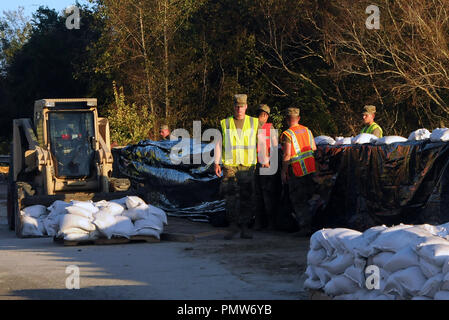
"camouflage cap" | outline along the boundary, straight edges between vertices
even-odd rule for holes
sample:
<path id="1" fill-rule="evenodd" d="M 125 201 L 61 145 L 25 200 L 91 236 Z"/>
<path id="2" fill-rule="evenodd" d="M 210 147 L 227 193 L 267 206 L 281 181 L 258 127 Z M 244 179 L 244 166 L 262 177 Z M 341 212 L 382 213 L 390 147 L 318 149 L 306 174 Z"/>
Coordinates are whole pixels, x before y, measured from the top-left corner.
<path id="1" fill-rule="evenodd" d="M 243 106 L 247 105 L 247 95 L 245 94 L 238 94 L 234 96 L 234 101 L 235 105 Z"/>
<path id="2" fill-rule="evenodd" d="M 263 111 L 267 113 L 269 116 L 270 114 L 270 107 L 266 104 L 261 104 L 258 109 L 258 111 Z"/>
<path id="3" fill-rule="evenodd" d="M 165 124 L 160 126 L 160 131 L 165 130 L 169 130 L 169 129 L 168 125 Z"/>
<path id="4" fill-rule="evenodd" d="M 300 116 L 300 109 L 298 108 L 288 108 L 286 111 L 286 115 L 289 116 Z"/>
<path id="5" fill-rule="evenodd" d="M 372 105 L 366 105 L 368 106 L 364 106 L 363 113 L 364 114 L 375 114 L 376 112 L 376 107 Z"/>

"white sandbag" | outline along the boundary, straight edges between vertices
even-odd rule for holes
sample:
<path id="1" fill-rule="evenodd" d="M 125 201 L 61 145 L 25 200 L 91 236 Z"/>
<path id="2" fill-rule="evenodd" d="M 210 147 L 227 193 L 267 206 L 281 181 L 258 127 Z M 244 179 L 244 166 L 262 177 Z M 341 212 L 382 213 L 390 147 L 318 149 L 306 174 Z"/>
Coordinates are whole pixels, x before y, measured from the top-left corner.
<path id="1" fill-rule="evenodd" d="M 332 274 L 334 275 L 343 274 L 346 269 L 347 268 L 352 265 L 354 260 L 354 256 L 350 253 L 343 253 L 345 254 L 340 254 L 332 260 L 321 263 L 320 267 L 324 268 Z"/>
<path id="2" fill-rule="evenodd" d="M 336 137 L 336 141 L 335 145 L 351 145 L 352 143 L 352 138 L 354 137 Z"/>
<path id="3" fill-rule="evenodd" d="M 377 140 L 375 144 L 378 145 L 387 145 L 395 143 L 407 142 L 407 139 L 403 137 L 397 136 L 385 136 L 387 137 L 380 138 Z"/>
<path id="4" fill-rule="evenodd" d="M 44 236 L 45 232 L 45 227 L 42 220 L 26 215 L 22 215 L 21 219 L 22 221 L 22 235 L 25 236 L 32 236 L 39 237 Z"/>
<path id="5" fill-rule="evenodd" d="M 97 208 L 101 211 L 114 216 L 122 214 L 125 209 L 123 206 L 117 203 L 113 202 L 106 202 L 106 201 L 102 203 L 97 203 L 95 204 Z"/>
<path id="6" fill-rule="evenodd" d="M 43 219 L 43 224 L 45 228 L 46 232 L 46 234 L 50 236 L 55 236 L 59 232 L 60 218 L 62 216 L 55 213 L 57 211 L 52 211 L 52 213 L 51 213 Z"/>
<path id="7" fill-rule="evenodd" d="M 127 197 L 123 197 L 123 198 L 111 200 L 109 202 L 115 203 L 120 205 L 125 209 L 127 209 L 126 205 L 126 201 Z"/>
<path id="8" fill-rule="evenodd" d="M 367 258 L 371 255 L 373 255 L 377 253 L 377 251 L 372 249 L 373 248 L 369 245 L 375 240 L 376 240 L 379 235 L 388 228 L 384 225 L 382 226 L 372 227 L 364 232 L 359 240 L 360 244 L 360 246 L 353 248 L 355 249 L 357 254 L 363 257 Z"/>
<path id="9" fill-rule="evenodd" d="M 424 296 L 432 298 L 440 289 L 443 281 L 443 275 L 441 274 L 437 274 L 427 280 L 421 289 L 418 294 L 421 296 Z"/>
<path id="10" fill-rule="evenodd" d="M 90 221 L 90 220 L 81 216 L 72 214 L 67 214 L 60 218 L 60 225 L 59 232 L 63 233 L 67 233 L 67 230 L 73 228 L 78 228 L 89 232 L 93 231 L 97 228 Z"/>
<path id="11" fill-rule="evenodd" d="M 332 278 L 332 275 L 325 269 L 320 267 L 312 266 L 308 266 L 305 273 L 309 278 L 313 280 L 317 280 L 321 282 L 323 288 L 325 286 L 328 281 Z"/>
<path id="12" fill-rule="evenodd" d="M 411 141 L 420 141 L 430 139 L 431 134 L 428 129 L 423 128 L 415 131 L 410 134 L 408 140 Z"/>
<path id="13" fill-rule="evenodd" d="M 169 224 L 168 223 L 167 216 L 164 210 L 163 210 L 159 208 L 149 204 L 148 206 L 148 210 L 149 214 L 154 215 L 159 217 L 164 224 L 165 225 Z"/>
<path id="14" fill-rule="evenodd" d="M 58 200 L 57 199 L 54 203 L 47 208 L 50 212 L 50 214 L 58 215 L 66 213 L 65 208 L 71 205 L 71 204 L 64 201 Z"/>
<path id="15" fill-rule="evenodd" d="M 74 205 L 66 207 L 66 210 L 68 214 L 75 215 L 86 218 L 90 220 L 94 219 L 93 218 L 93 212 L 88 210 L 83 207 L 77 206 L 78 205 Z"/>
<path id="16" fill-rule="evenodd" d="M 322 288 L 323 286 L 321 282 L 322 281 L 316 280 L 312 280 L 311 278 L 307 278 L 304 283 L 304 287 L 308 289 L 314 290 L 318 290 Z"/>
<path id="17" fill-rule="evenodd" d="M 89 200 L 90 201 L 82 201 L 72 200 L 71 203 L 72 205 L 80 207 L 93 213 L 95 213 L 99 211 L 99 207 L 98 209 L 93 202 Z"/>
<path id="18" fill-rule="evenodd" d="M 434 277 L 442 271 L 440 267 L 437 266 L 432 263 L 421 257 L 419 259 L 419 266 L 424 275 L 428 278 Z"/>
<path id="19" fill-rule="evenodd" d="M 109 239 L 113 236 L 114 231 L 114 227 L 116 223 L 116 220 L 114 216 L 101 210 L 99 212 L 94 215 L 94 219 L 93 223 L 101 234 L 102 235 Z"/>
<path id="20" fill-rule="evenodd" d="M 430 136 L 430 140 L 433 142 L 445 142 L 449 141 L 449 129 L 447 128 L 438 128 L 434 130 L 433 130 Z"/>
<path id="21" fill-rule="evenodd" d="M 163 223 L 159 217 L 154 215 L 149 215 L 144 219 L 142 219 L 135 221 L 134 225 L 136 230 L 137 231 L 144 228 L 150 228 L 154 229 L 158 231 L 162 231 L 163 229 Z"/>
<path id="22" fill-rule="evenodd" d="M 135 229 L 133 224 L 130 218 L 123 216 L 118 215 L 114 217 L 116 221 L 113 231 L 113 235 L 118 236 L 120 236 L 128 238 L 134 235 L 135 235 Z"/>
<path id="23" fill-rule="evenodd" d="M 441 287 L 440 285 L 441 290 L 448 291 L 449 291 L 449 274 L 442 274 Z"/>
<path id="24" fill-rule="evenodd" d="M 418 257 L 415 252 L 411 247 L 407 247 L 394 254 L 387 263 L 383 267 L 387 272 L 393 273 L 399 270 L 407 268 L 413 266 L 419 266 L 419 262 Z"/>
<path id="25" fill-rule="evenodd" d="M 135 230 L 135 235 L 146 236 L 150 236 L 155 238 L 160 239 L 160 234 L 161 232 L 153 228 L 140 228 Z M 143 220 L 138 220 L 141 221 Z"/>
<path id="26" fill-rule="evenodd" d="M 23 209 L 22 208 L 22 212 L 28 216 L 35 218 L 38 218 L 42 216 L 47 214 L 47 209 L 45 206 L 41 205 L 34 205 L 32 206 L 27 207 Z"/>
<path id="27" fill-rule="evenodd" d="M 400 225 L 385 230 L 380 233 L 376 240 L 372 242 L 370 246 L 373 251 L 376 249 L 382 251 L 386 251 L 397 252 L 408 246 L 416 246 L 424 241 L 429 238 L 434 237 L 431 233 L 424 229 L 416 226 Z"/>
<path id="28" fill-rule="evenodd" d="M 371 258 L 369 262 L 367 263 L 370 265 L 374 265 L 380 268 L 384 268 L 385 266 L 391 259 L 395 254 L 392 252 L 387 251 L 383 251 L 369 258 Z"/>
<path id="29" fill-rule="evenodd" d="M 449 260 L 448 260 L 446 261 L 445 261 L 441 269 L 443 274 L 448 274 L 449 272 Z"/>
<path id="30" fill-rule="evenodd" d="M 417 246 L 417 251 L 418 255 L 426 260 L 439 267 L 442 267 L 445 262 L 449 259 L 449 242 L 446 241 L 446 244 L 428 244 L 424 243 Z"/>
<path id="31" fill-rule="evenodd" d="M 362 133 L 353 138 L 352 137 L 351 143 L 354 144 L 360 144 L 358 145 L 364 144 L 375 143 L 378 139 L 378 137 L 372 134 L 364 133 Z"/>
<path id="32" fill-rule="evenodd" d="M 345 276 L 353 281 L 361 288 L 363 288 L 365 284 L 365 278 L 364 269 L 351 265 L 353 266 L 350 266 L 345 270 L 344 275 Z"/>
<path id="33" fill-rule="evenodd" d="M 343 294 L 347 294 L 354 293 L 358 288 L 356 283 L 350 279 L 343 275 L 339 275 L 337 276 L 333 276 L 329 282 L 325 285 L 324 290 L 325 293 L 332 296 L 338 296 Z"/>
<path id="34" fill-rule="evenodd" d="M 130 209 L 138 207 L 146 204 L 142 199 L 136 196 L 127 196 L 126 198 L 126 202 L 125 202 L 128 209 Z"/>
<path id="35" fill-rule="evenodd" d="M 414 266 L 409 268 L 400 270 L 390 275 L 385 286 L 384 291 L 386 293 L 392 293 L 396 292 L 400 297 L 405 298 L 410 298 L 417 295 L 423 287 L 427 280 L 419 267 Z"/>
<path id="36" fill-rule="evenodd" d="M 315 137 L 315 144 L 318 145 L 335 145 L 336 141 L 332 138 L 328 136 L 317 136 L 319 137 Z"/>
<path id="37" fill-rule="evenodd" d="M 341 252 L 350 250 L 349 248 L 355 245 L 351 241 L 355 239 L 361 235 L 361 233 L 357 231 L 343 228 L 339 228 L 335 229 L 323 229 L 316 232 L 312 235 L 311 240 L 311 249 L 317 249 L 324 248 L 327 252 L 330 257 L 334 250 L 341 251 Z"/>
<path id="38" fill-rule="evenodd" d="M 307 264 L 310 265 L 319 266 L 327 257 L 327 255 L 325 249 L 319 249 L 317 250 L 309 250 L 307 256 Z"/>
<path id="39" fill-rule="evenodd" d="M 122 214 L 122 215 L 127 217 L 131 219 L 134 222 L 141 219 L 145 219 L 149 216 L 148 205 L 144 204 L 142 204 L 138 206 L 124 211 Z"/>
<path id="40" fill-rule="evenodd" d="M 449 291 L 440 291 L 436 293 L 434 297 L 434 300 L 449 300 Z"/>

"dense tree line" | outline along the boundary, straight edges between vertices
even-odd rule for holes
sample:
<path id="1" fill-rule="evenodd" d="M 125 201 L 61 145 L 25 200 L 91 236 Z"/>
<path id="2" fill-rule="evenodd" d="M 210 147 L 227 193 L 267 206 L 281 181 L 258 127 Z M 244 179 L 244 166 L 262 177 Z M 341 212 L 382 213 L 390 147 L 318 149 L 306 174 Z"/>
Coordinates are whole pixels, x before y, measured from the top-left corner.
<path id="1" fill-rule="evenodd" d="M 1 113 L 0 136 L 7 138 L 10 134 L 12 118 L 30 116 L 34 100 L 45 97 L 98 97 L 101 114 L 110 117 L 115 141 L 127 143 L 154 136 L 159 125 L 166 122 L 173 127 L 191 128 L 193 120 L 202 120 L 203 127 L 217 127 L 219 120 L 232 112 L 232 96 L 236 93 L 248 93 L 251 113 L 259 103 L 268 103 L 273 109 L 273 117 L 277 127 L 281 126 L 281 111 L 287 107 L 298 106 L 302 111 L 302 120 L 317 135 L 354 135 L 361 129 L 360 114 L 365 103 L 378 105 L 378 122 L 382 124 L 387 134 L 406 134 L 420 127 L 434 128 L 445 123 L 449 109 L 447 105 L 449 53 L 448 42 L 449 0 L 378 0 L 381 26 L 379 30 L 368 29 L 365 24 L 368 15 L 365 10 L 373 1 L 274 0 L 91 0 L 92 6 L 82 8 L 80 30 L 67 30 L 64 14 L 45 8 L 38 9 L 30 21 L 23 20 L 20 10 L 13 19 L 10 13 L 0 20 L 0 109 Z"/>

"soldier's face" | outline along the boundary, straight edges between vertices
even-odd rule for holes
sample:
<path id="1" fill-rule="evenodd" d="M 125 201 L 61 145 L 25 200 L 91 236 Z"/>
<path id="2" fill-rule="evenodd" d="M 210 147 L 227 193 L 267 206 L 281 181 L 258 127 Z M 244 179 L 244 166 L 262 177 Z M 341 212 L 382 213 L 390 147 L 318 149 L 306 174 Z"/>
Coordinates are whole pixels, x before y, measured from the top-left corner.
<path id="1" fill-rule="evenodd" d="M 234 114 L 236 118 L 241 118 L 245 116 L 247 108 L 247 105 L 241 106 L 243 105 L 235 105 L 234 108 Z"/>
<path id="2" fill-rule="evenodd" d="M 374 115 L 372 114 L 365 113 L 364 112 L 363 117 L 364 124 L 371 124 L 374 120 Z"/>
<path id="3" fill-rule="evenodd" d="M 165 137 L 169 136 L 170 133 L 168 129 L 162 129 L 164 130 L 160 130 L 160 136 L 163 138 L 167 138 Z"/>
<path id="4" fill-rule="evenodd" d="M 268 121 L 269 115 L 265 112 L 261 112 L 259 115 L 258 120 L 259 118 L 259 122 L 264 124 Z"/>

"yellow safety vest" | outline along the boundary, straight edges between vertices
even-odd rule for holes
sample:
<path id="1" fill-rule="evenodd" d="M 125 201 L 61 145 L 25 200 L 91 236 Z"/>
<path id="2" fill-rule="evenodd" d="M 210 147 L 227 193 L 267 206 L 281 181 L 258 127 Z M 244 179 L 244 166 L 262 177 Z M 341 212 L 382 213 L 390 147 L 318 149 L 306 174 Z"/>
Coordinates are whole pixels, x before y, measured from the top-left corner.
<path id="1" fill-rule="evenodd" d="M 221 125 L 223 141 L 222 161 L 224 165 L 231 166 L 236 166 L 240 165 L 247 166 L 252 166 L 257 164 L 257 143 L 258 119 L 250 116 L 245 116 L 244 124 L 242 130 L 237 130 L 233 117 L 230 117 L 221 121 Z"/>
<path id="2" fill-rule="evenodd" d="M 381 127 L 376 123 L 374 122 L 373 124 L 369 126 L 365 126 L 362 130 L 361 133 L 364 133 L 373 134 L 374 130 L 379 129 L 381 133 L 379 138 L 382 138 L 383 136 L 383 131 Z"/>

